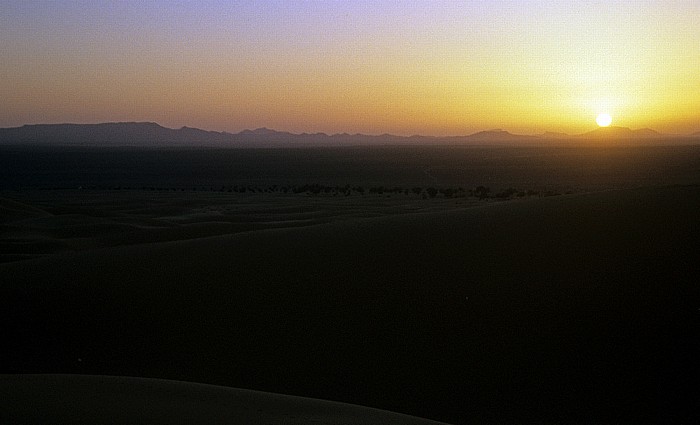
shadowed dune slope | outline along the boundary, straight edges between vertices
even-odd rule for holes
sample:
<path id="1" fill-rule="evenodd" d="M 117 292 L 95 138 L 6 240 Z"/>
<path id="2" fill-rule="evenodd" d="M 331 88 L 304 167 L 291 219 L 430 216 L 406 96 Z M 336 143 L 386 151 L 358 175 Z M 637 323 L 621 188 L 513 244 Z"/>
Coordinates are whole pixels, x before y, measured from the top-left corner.
<path id="1" fill-rule="evenodd" d="M 234 425 L 312 424 L 345 425 L 365 424 L 370 425 L 440 425 L 436 422 L 385 411 L 340 403 L 225 387 L 166 380 L 102 376 L 64 375 L 2 375 L 0 379 L 0 407 L 0 419 L 3 423 L 42 424 L 80 423 L 95 425 L 139 423 L 158 424 L 211 424 L 224 423 Z"/>
<path id="2" fill-rule="evenodd" d="M 3 325 L 2 373 L 75 373 L 141 376 L 193 381 L 342 401 L 454 423 L 689 423 L 698 416 L 696 383 L 700 310 L 697 254 L 700 250 L 700 186 L 624 190 L 495 204 L 465 210 L 345 221 L 309 227 L 269 230 L 185 241 L 111 248 L 0 265 L 0 319 Z"/>
<path id="3" fill-rule="evenodd" d="M 0 197 L 0 223 L 17 219 L 49 216 L 50 214 L 38 208 L 5 198 Z"/>

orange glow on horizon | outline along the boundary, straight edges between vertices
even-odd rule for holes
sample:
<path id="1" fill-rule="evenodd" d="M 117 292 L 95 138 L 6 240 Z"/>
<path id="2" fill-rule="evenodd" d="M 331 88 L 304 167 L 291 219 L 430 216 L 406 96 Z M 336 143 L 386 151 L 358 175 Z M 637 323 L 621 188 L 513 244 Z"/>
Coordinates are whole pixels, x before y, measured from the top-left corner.
<path id="1" fill-rule="evenodd" d="M 262 126 L 295 132 L 456 135 L 497 128 L 530 135 L 550 131 L 574 134 L 593 129 L 591 117 L 605 112 L 615 117 L 615 125 L 679 133 L 700 131 L 699 31 L 694 27 L 700 20 L 700 5 L 690 2 L 643 1 L 644 7 L 619 0 L 592 5 L 555 1 L 547 4 L 525 1 L 481 6 L 460 2 L 388 3 L 361 6 L 352 2 L 339 6 L 305 3 L 278 9 L 261 4 L 174 8 L 166 4 L 118 7 L 108 11 L 92 5 L 85 12 L 62 5 L 45 6 L 47 10 L 25 10 L 0 18 L 0 43 L 5 53 L 0 69 L 0 96 L 5 104 L 0 113 L 0 127 L 44 122 L 155 121 L 170 127 L 190 126 L 230 132 Z"/>

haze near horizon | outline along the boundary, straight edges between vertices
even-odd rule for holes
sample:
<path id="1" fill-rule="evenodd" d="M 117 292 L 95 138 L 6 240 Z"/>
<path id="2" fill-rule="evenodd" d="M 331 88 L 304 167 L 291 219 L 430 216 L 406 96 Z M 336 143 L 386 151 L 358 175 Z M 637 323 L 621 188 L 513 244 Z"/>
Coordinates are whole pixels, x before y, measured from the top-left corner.
<path id="1" fill-rule="evenodd" d="M 687 134 L 700 130 L 700 80 L 696 79 L 700 63 L 700 33 L 694 25 L 700 20 L 700 3 L 689 1 L 542 2 L 525 0 L 508 2 L 473 1 L 469 2 L 283 2 L 143 2 L 6 1 L 0 20 L 0 49 L 5 57 L 0 67 L 0 93 L 5 106 L 0 112 L 0 128 L 40 123 L 127 121 L 154 121 L 171 128 L 186 126 L 232 132 L 259 126 L 294 132 L 461 135 L 497 128 L 527 135 L 550 132 L 581 133 L 597 128 L 596 118 L 607 113 L 616 127 L 652 128 L 663 133 Z"/>

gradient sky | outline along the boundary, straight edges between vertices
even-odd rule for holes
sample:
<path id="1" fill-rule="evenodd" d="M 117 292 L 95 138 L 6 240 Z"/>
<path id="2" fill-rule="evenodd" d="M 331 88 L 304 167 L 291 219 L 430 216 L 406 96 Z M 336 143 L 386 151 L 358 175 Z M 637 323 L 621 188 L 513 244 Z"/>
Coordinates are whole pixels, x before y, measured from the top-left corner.
<path id="1" fill-rule="evenodd" d="M 263 126 L 296 132 L 343 132 L 454 135 L 495 128 L 526 134 L 553 131 L 576 133 L 594 129 L 597 113 L 610 113 L 616 125 L 678 133 L 700 131 L 700 2 L 696 0 L 576 1 L 377 1 L 49 1 L 3 0 L 0 9 L 0 128 L 33 123 L 128 121 L 154 121 L 169 127 L 189 126 L 232 132 Z"/>

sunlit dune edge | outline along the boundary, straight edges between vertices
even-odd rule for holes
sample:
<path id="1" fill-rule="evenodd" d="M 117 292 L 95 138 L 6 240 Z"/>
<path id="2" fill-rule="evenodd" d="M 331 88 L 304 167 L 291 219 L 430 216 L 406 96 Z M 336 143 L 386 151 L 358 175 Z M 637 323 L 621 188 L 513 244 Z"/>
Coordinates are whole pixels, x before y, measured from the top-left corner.
<path id="1" fill-rule="evenodd" d="M 1 375 L 0 383 L 0 421 L 4 423 L 85 423 L 96 424 L 119 423 L 182 424 L 205 424 L 220 423 L 253 425 L 260 424 L 377 424 L 438 425 L 438 422 L 371 408 L 329 401 L 234 388 L 179 381 L 126 377 L 83 375 L 48 374 L 44 375 Z"/>

